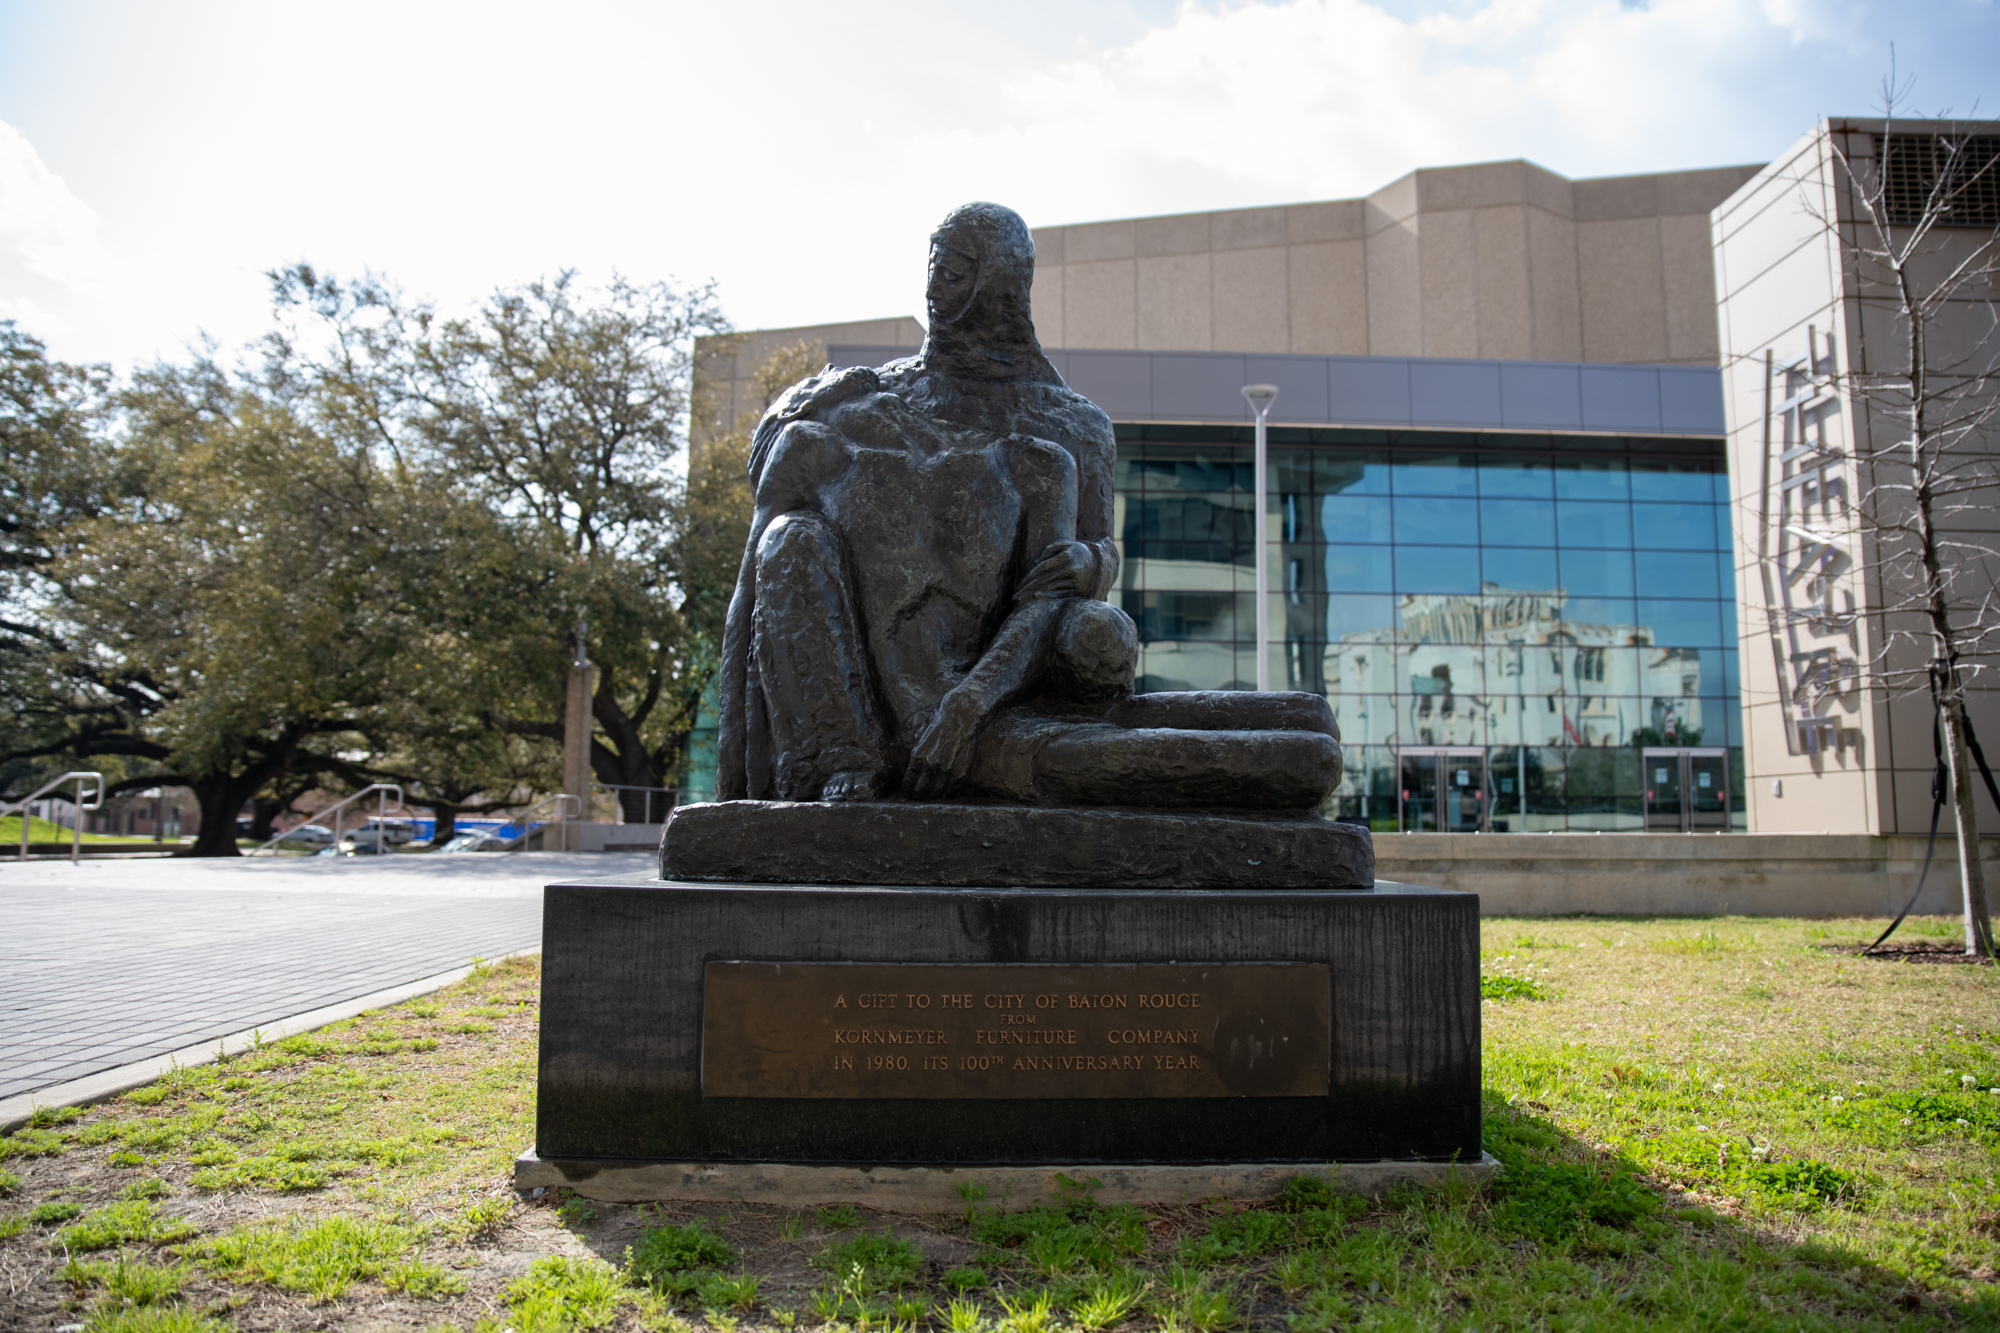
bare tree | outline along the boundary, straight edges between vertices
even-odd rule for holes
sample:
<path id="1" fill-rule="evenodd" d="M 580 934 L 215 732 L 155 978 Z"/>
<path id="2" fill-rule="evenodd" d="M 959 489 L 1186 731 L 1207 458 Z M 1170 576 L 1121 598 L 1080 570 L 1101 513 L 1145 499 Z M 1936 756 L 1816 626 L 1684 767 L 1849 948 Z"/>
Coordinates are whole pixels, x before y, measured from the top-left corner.
<path id="1" fill-rule="evenodd" d="M 1829 123 L 1831 179 L 1802 190 L 1806 210 L 1834 243 L 1845 293 L 1846 356 L 1836 355 L 1834 330 L 1810 330 L 1808 356 L 1788 366 L 1767 362 L 1767 431 L 1774 422 L 1784 438 L 1768 443 L 1761 542 L 1765 598 L 1783 683 L 1809 745 L 1819 742 L 1827 698 L 1868 681 L 1897 696 L 1930 691 L 1939 716 L 1945 801 L 1955 816 L 1967 953 L 1993 956 L 1988 898 L 1981 868 L 1968 694 L 2000 669 L 2000 432 L 2000 137 L 1994 125 L 1898 118 L 1909 88 L 1885 81 L 1880 124 Z M 1819 427 L 1815 406 L 1845 405 L 1853 414 L 1850 463 Z M 1852 591 L 1855 573 L 1868 579 L 1864 604 L 1858 609 Z M 1856 645 L 1851 657 L 1831 645 L 1842 638 Z M 1864 639 L 1856 622 L 1865 616 L 1875 627 Z"/>

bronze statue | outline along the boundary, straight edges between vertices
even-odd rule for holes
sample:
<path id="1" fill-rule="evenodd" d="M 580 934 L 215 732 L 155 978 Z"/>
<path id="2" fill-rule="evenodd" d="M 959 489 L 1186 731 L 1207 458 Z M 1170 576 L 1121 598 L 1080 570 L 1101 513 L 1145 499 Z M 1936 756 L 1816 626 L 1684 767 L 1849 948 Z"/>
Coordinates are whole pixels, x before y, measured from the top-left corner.
<path id="1" fill-rule="evenodd" d="M 756 511 L 728 618 L 720 680 L 719 798 L 788 801 L 966 800 L 1030 805 L 1217 807 L 1298 810 L 1314 808 L 1340 778 L 1338 737 L 1325 701 L 1313 694 L 1188 693 L 1133 696 L 1136 627 L 1107 597 L 1119 570 L 1112 534 L 1114 437 L 1106 414 L 1068 388 L 1041 350 L 1031 321 L 1032 238 L 1012 210 L 978 202 L 955 210 L 933 234 L 927 292 L 929 331 L 919 355 L 876 370 L 829 368 L 786 391 L 757 426 L 750 463 Z"/>

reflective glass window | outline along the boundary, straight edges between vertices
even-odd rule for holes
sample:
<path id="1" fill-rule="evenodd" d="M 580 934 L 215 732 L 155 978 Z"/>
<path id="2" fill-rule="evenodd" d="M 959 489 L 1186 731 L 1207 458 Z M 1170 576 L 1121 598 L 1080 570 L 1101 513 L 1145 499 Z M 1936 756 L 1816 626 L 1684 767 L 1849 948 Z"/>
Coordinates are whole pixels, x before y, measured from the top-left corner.
<path id="1" fill-rule="evenodd" d="M 1641 598 L 1638 607 L 1639 622 L 1652 631 L 1654 644 L 1719 648 L 1724 642 L 1722 633 L 1721 604 L 1714 600 L 1690 600 Z"/>
<path id="2" fill-rule="evenodd" d="M 1320 494 L 1390 495 L 1390 472 L 1387 453 L 1379 451 L 1355 451 L 1320 448 L 1313 451 L 1313 489 Z"/>
<path id="3" fill-rule="evenodd" d="M 1387 496 L 1342 494 L 1321 496 L 1319 500 L 1321 533 L 1328 542 L 1361 543 L 1388 543 L 1391 539 L 1392 502 Z"/>
<path id="4" fill-rule="evenodd" d="M 1390 547 L 1329 545 L 1324 553 L 1325 586 L 1329 592 L 1390 592 L 1393 588 L 1393 572 Z"/>
<path id="5" fill-rule="evenodd" d="M 1482 582 L 1515 591 L 1551 591 L 1559 585 L 1556 551 L 1552 549 L 1514 548 L 1497 548 L 1489 545 L 1483 549 L 1481 558 Z"/>
<path id="6" fill-rule="evenodd" d="M 1554 469 L 1555 493 L 1561 499 L 1594 500 L 1622 500 L 1630 497 L 1625 460 L 1558 457 Z"/>
<path id="7" fill-rule="evenodd" d="M 1571 595 L 1565 602 L 1562 618 L 1566 632 L 1575 635 L 1594 634 L 1600 631 L 1610 631 L 1625 627 L 1642 627 L 1633 598 L 1616 597 L 1583 597 Z"/>
<path id="8" fill-rule="evenodd" d="M 1559 553 L 1560 585 L 1573 596 L 1612 597 L 1630 597 L 1634 591 L 1633 554 L 1627 550 L 1565 549 Z"/>
<path id="9" fill-rule="evenodd" d="M 1720 590 L 1720 564 L 1717 553 L 1709 550 L 1681 550 L 1677 551 L 1643 551 L 1636 554 L 1637 591 L 1642 596 L 1675 597 L 1717 597 Z"/>
<path id="10" fill-rule="evenodd" d="M 1546 455 L 1512 455 L 1486 454 L 1481 456 L 1478 479 L 1479 493 L 1483 497 L 1552 498 L 1554 493 L 1553 469 Z"/>
<path id="11" fill-rule="evenodd" d="M 1630 466 L 1631 495 L 1634 501 L 1687 502 L 1712 503 L 1714 490 L 1711 470 L 1685 463 L 1636 460 Z"/>
<path id="12" fill-rule="evenodd" d="M 1213 542 L 1249 542 L 1252 532 L 1251 497 L 1240 493 L 1168 494 L 1160 495 L 1146 494 L 1135 501 L 1128 499 L 1124 534 L 1125 539 Z"/>
<path id="13" fill-rule="evenodd" d="M 1255 587 L 1249 544 L 1238 547 L 1225 543 L 1164 542 L 1126 541 L 1119 583 L 1126 589 L 1147 587 L 1215 591 L 1246 590 Z"/>
<path id="14" fill-rule="evenodd" d="M 1388 595 L 1330 593 L 1326 598 L 1325 632 L 1329 643 L 1336 643 L 1351 635 L 1378 634 L 1385 643 L 1392 639 L 1396 622 L 1394 599 Z"/>
<path id="15" fill-rule="evenodd" d="M 1621 502 L 1564 500 L 1557 503 L 1557 537 L 1559 545 L 1586 547 L 1631 547 L 1630 505 Z"/>
<path id="16" fill-rule="evenodd" d="M 1150 692 L 1241 688 L 1234 649 L 1228 644 L 1160 643 L 1143 646 L 1140 651 L 1138 692 Z"/>
<path id="17" fill-rule="evenodd" d="M 1131 461 L 1128 474 L 1145 490 L 1151 492 L 1173 492 L 1254 491 L 1253 450 L 1225 445 L 1178 445 L 1146 444 L 1143 453 Z"/>
<path id="18" fill-rule="evenodd" d="M 1395 547 L 1394 566 L 1395 587 L 1398 592 L 1417 593 L 1478 593 L 1480 579 L 1480 553 L 1478 547 L 1422 546 L 1400 546 Z"/>
<path id="19" fill-rule="evenodd" d="M 1632 507 L 1633 542 L 1637 547 L 1671 550 L 1712 549 L 1715 541 L 1715 507 L 1707 501 L 1675 504 L 1655 503 L 1635 503 Z"/>
<path id="20" fill-rule="evenodd" d="M 1396 495 L 1454 496 L 1473 497 L 1479 492 L 1474 455 L 1445 454 L 1441 455 L 1410 454 L 1396 458 L 1392 465 L 1392 485 Z"/>
<path id="21" fill-rule="evenodd" d="M 1481 541 L 1487 546 L 1546 545 L 1555 540 L 1555 501 L 1542 499 L 1505 499 L 1483 498 L 1479 504 Z"/>
<path id="22" fill-rule="evenodd" d="M 1249 618 L 1254 594 L 1149 590 L 1122 593 L 1122 607 L 1134 621 L 1144 642 L 1163 640 L 1215 640 L 1254 639 L 1254 626 Z"/>
<path id="23" fill-rule="evenodd" d="M 1398 495 L 1394 502 L 1393 533 L 1397 544 L 1451 544 L 1478 541 L 1478 503 L 1471 499 Z"/>
<path id="24" fill-rule="evenodd" d="M 1274 591 L 1293 595 L 1312 594 L 1326 590 L 1324 579 L 1324 548 L 1316 545 L 1296 544 L 1272 545 L 1268 548 L 1270 588 Z"/>

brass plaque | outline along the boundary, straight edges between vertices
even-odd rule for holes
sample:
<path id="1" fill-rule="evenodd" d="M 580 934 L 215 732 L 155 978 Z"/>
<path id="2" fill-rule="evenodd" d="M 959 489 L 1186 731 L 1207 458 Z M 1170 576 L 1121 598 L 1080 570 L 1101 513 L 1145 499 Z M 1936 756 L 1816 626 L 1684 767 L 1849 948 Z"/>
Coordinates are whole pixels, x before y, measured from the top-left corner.
<path id="1" fill-rule="evenodd" d="M 1326 964 L 1266 963 L 1120 965 L 785 963 L 718 961 L 706 964 L 701 1087 L 707 1096 L 789 1098 L 1105 1098 L 1325 1096 L 1328 1089 L 1330 978 Z"/>

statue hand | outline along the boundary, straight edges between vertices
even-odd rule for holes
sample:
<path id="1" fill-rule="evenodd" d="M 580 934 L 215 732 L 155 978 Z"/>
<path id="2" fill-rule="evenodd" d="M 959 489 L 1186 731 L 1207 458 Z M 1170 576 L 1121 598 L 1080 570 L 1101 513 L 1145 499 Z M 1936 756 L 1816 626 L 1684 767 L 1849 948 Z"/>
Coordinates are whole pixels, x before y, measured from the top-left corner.
<path id="1" fill-rule="evenodd" d="M 947 794 L 965 777 L 973 759 L 979 725 L 983 719 L 977 705 L 966 696 L 954 691 L 944 696 L 932 720 L 914 747 L 904 785 L 906 794 L 915 800 L 935 800 Z"/>
<path id="2" fill-rule="evenodd" d="M 1091 549 L 1081 541 L 1066 541 L 1052 544 L 1044 552 L 1016 591 L 1016 600 L 1023 600 L 1031 597 L 1058 598 L 1092 595 L 1096 572 L 1096 563 Z"/>

